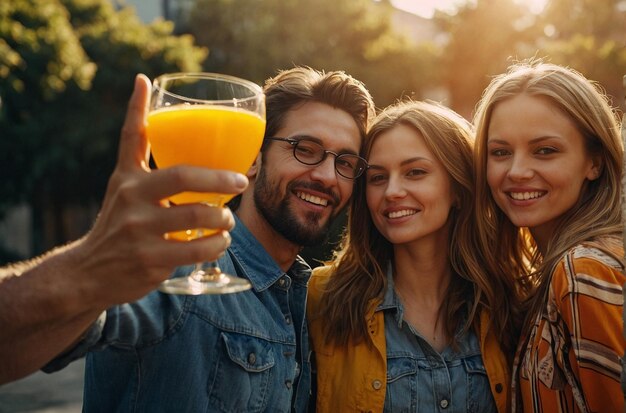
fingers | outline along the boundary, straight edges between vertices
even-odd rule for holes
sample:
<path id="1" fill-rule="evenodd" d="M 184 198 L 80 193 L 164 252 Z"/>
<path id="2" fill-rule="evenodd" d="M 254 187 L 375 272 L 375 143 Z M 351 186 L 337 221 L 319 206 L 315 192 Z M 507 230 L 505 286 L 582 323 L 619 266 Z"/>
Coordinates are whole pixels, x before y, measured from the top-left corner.
<path id="1" fill-rule="evenodd" d="M 244 191 L 248 184 L 248 180 L 243 174 L 222 170 L 210 170 L 205 168 L 186 166 L 178 166 L 169 168 L 154 170 L 151 173 L 146 175 L 144 181 L 138 190 L 142 191 L 141 195 L 153 200 L 158 201 L 165 199 L 173 195 L 184 191 L 217 193 L 224 194 L 238 194 Z"/>
<path id="2" fill-rule="evenodd" d="M 185 242 L 177 242 L 176 248 L 172 248 L 171 241 L 159 251 L 159 249 L 154 250 L 155 253 L 153 258 L 152 265 L 172 268 L 199 262 L 214 261 L 223 255 L 226 249 L 230 246 L 231 240 L 229 233 L 226 231 L 219 231 L 213 235 Z"/>
<path id="3" fill-rule="evenodd" d="M 161 237 L 147 242 L 129 244 L 125 238 L 112 245 L 88 238 L 80 245 L 82 258 L 78 263 L 77 272 L 90 277 L 82 277 L 90 291 L 94 291 L 93 298 L 94 306 L 103 309 L 115 304 L 135 301 L 156 288 L 164 280 L 170 277 L 175 268 L 195 263 L 215 260 L 224 254 L 231 241 L 227 231 L 220 231 L 211 236 L 187 242 L 180 242 L 175 245 Z"/>
<path id="4" fill-rule="evenodd" d="M 150 227 L 158 234 L 162 235 L 169 232 L 179 231 L 198 228 L 205 228 L 213 230 L 221 230 L 230 231 L 234 227 L 235 223 L 232 213 L 228 208 L 214 207 L 201 204 L 187 204 L 166 208 L 158 208 L 155 212 L 154 216 L 149 218 L 151 222 L 149 223 Z"/>
<path id="5" fill-rule="evenodd" d="M 119 148 L 118 167 L 124 170 L 133 169 L 145 163 L 147 156 L 148 147 L 145 132 L 145 125 L 149 102 L 151 85 L 150 81 L 144 74 L 138 74 L 135 79 L 134 90 L 128 105 L 125 121 L 122 128 Z"/>

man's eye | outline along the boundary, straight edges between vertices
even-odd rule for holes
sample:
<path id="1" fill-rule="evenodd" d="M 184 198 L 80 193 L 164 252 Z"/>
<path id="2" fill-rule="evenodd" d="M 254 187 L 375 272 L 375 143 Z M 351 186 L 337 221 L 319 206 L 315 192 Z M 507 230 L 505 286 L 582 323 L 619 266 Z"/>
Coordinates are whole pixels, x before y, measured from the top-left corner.
<path id="1" fill-rule="evenodd" d="M 296 152 L 300 155 L 304 156 L 311 157 L 317 153 L 317 149 L 314 147 L 309 145 L 299 144 L 296 148 Z"/>
<path id="2" fill-rule="evenodd" d="M 348 158 L 348 159 L 341 157 L 339 157 L 338 159 L 337 157 L 336 164 L 339 168 L 340 167 L 351 169 L 355 169 L 355 164 L 352 160 Z"/>

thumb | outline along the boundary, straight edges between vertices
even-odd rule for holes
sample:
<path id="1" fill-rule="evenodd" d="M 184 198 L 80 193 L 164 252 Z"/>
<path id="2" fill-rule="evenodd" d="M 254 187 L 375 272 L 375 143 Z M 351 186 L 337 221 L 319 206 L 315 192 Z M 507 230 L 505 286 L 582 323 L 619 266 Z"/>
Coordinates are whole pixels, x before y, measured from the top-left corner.
<path id="1" fill-rule="evenodd" d="M 118 166 L 124 169 L 133 169 L 145 163 L 147 158 L 148 148 L 145 132 L 146 116 L 147 116 L 151 85 L 150 81 L 144 74 L 138 74 L 135 79 L 133 93 L 129 101 L 126 116 L 121 133 L 118 157 Z"/>

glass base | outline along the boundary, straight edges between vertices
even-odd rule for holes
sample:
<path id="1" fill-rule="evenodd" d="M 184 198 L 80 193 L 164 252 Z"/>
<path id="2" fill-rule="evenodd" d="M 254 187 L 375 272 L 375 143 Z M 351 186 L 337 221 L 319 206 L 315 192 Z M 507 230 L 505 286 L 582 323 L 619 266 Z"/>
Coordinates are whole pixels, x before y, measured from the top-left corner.
<path id="1" fill-rule="evenodd" d="M 230 276 L 221 273 L 215 280 L 205 280 L 198 281 L 192 276 L 168 279 L 159 285 L 158 290 L 165 293 L 174 294 L 192 295 L 215 294 L 225 294 L 239 292 L 247 290 L 251 288 L 251 284 L 246 280 L 242 278 Z"/>

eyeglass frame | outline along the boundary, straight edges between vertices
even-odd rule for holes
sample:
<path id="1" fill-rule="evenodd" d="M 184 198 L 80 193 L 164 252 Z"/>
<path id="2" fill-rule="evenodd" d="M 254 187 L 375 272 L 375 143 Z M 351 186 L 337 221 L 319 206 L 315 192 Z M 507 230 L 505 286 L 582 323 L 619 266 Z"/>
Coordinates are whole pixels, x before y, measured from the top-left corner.
<path id="1" fill-rule="evenodd" d="M 334 165 L 335 172 L 345 179 L 355 180 L 361 176 L 369 167 L 367 160 L 356 154 L 350 153 L 338 153 L 326 149 L 316 138 L 305 135 L 298 135 L 290 138 L 278 137 L 264 137 L 265 140 L 281 141 L 289 143 L 293 148 L 292 154 L 295 159 L 302 164 L 309 166 L 313 166 L 318 165 L 325 161 L 328 155 L 331 154 L 335 156 L 333 167 Z M 297 145 L 303 141 L 310 142 L 317 145 L 321 148 L 323 155 L 321 159 L 314 163 L 307 163 L 298 158 L 297 154 Z M 340 172 L 337 166 L 337 160 L 347 156 L 351 158 L 356 158 L 362 162 L 363 166 L 360 170 L 356 172 L 354 177 L 347 176 Z"/>

